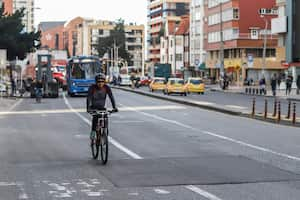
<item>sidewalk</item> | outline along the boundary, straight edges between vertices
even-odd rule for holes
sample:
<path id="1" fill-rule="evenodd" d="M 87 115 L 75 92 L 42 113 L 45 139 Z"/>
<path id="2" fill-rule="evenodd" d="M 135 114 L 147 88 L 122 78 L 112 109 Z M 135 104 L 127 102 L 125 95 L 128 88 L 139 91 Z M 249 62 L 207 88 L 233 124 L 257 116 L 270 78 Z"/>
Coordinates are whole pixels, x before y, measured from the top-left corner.
<path id="1" fill-rule="evenodd" d="M 251 96 L 255 95 L 256 96 L 262 96 L 264 95 L 254 94 L 250 94 L 245 92 L 246 88 L 260 88 L 257 86 L 235 86 L 229 86 L 229 89 L 225 90 L 222 90 L 219 85 L 208 85 L 207 88 L 211 90 L 210 91 L 222 92 L 226 93 L 230 93 L 241 94 Z M 296 89 L 293 89 L 290 95 L 286 95 L 285 90 L 276 90 L 276 97 L 277 97 L 288 100 L 296 101 L 300 101 L 300 95 L 297 95 L 296 93 Z M 264 96 L 268 97 L 273 97 L 272 92 L 271 90 L 267 90 L 267 95 Z"/>
<path id="2" fill-rule="evenodd" d="M 3 111 L 8 111 L 11 107 L 12 106 L 20 99 L 15 98 L 11 98 L 3 97 L 1 98 L 0 96 L 0 112 Z"/>

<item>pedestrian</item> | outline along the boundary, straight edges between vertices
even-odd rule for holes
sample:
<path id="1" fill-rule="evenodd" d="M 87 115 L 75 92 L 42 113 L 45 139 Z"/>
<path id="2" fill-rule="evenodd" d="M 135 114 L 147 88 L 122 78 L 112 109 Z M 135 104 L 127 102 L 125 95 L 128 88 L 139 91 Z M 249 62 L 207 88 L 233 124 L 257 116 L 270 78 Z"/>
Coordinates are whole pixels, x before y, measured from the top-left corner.
<path id="1" fill-rule="evenodd" d="M 297 93 L 299 96 L 300 92 L 300 75 L 298 75 L 296 84 L 297 86 Z"/>
<path id="2" fill-rule="evenodd" d="M 286 83 L 286 95 L 290 95 L 291 92 L 292 82 L 293 81 L 291 76 L 289 76 L 291 75 L 287 76 Z"/>
<path id="3" fill-rule="evenodd" d="M 273 96 L 276 96 L 276 91 L 277 83 L 277 79 L 276 74 L 274 74 L 271 79 L 271 87 Z"/>
<path id="4" fill-rule="evenodd" d="M 265 77 L 262 77 L 259 82 L 260 90 L 260 94 L 262 94 L 266 95 L 266 89 L 265 91 L 266 86 L 265 88 L 266 82 Z"/>
<path id="5" fill-rule="evenodd" d="M 281 80 L 281 76 L 283 75 L 279 75 L 278 77 L 277 84 L 278 82 L 278 86 L 280 89 Z"/>

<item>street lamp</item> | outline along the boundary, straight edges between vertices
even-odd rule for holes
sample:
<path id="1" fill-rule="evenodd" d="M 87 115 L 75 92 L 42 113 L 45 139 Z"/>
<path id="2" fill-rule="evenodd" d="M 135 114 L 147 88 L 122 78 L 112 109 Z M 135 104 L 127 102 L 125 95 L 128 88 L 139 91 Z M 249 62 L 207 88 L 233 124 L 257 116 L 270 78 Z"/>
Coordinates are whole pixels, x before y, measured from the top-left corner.
<path id="1" fill-rule="evenodd" d="M 267 35 L 268 21 L 264 15 L 261 15 L 261 17 L 265 22 L 264 37 L 263 51 L 262 66 L 262 76 L 264 76 L 266 65 L 266 56 L 267 40 Z"/>

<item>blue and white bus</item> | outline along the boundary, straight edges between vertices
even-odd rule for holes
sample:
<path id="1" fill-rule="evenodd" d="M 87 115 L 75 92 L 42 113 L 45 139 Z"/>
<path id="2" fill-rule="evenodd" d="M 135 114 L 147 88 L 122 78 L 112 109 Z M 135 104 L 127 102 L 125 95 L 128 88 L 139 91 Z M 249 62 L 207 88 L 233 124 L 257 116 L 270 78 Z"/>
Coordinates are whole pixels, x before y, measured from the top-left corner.
<path id="1" fill-rule="evenodd" d="M 100 73 L 102 73 L 102 66 L 101 62 L 99 58 L 95 56 L 76 56 L 78 57 L 73 57 L 68 61 L 67 68 L 67 77 L 68 93 L 70 96 L 83 95 L 87 95 L 88 90 L 89 86 L 95 83 L 95 76 Z"/>

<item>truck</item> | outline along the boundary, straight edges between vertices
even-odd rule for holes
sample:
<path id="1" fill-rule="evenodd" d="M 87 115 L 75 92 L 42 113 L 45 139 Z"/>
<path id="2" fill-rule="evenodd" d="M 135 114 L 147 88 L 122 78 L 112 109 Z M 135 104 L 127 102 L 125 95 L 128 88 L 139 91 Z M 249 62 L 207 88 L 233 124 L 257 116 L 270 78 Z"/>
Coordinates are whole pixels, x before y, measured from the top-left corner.
<path id="1" fill-rule="evenodd" d="M 49 54 L 41 54 L 37 55 L 38 59 L 37 60 L 37 64 L 35 70 L 35 81 L 32 82 L 30 89 L 31 98 L 33 98 L 36 96 L 35 93 L 36 85 L 37 81 L 41 81 L 43 86 L 43 97 L 48 97 L 57 98 L 59 95 L 59 85 L 57 81 L 53 78 L 53 76 L 51 68 L 51 62 L 52 56 Z"/>
<path id="2" fill-rule="evenodd" d="M 171 64 L 167 64 L 157 63 L 152 67 L 151 66 L 151 71 L 152 77 L 162 77 L 166 79 L 167 81 L 171 76 Z"/>

